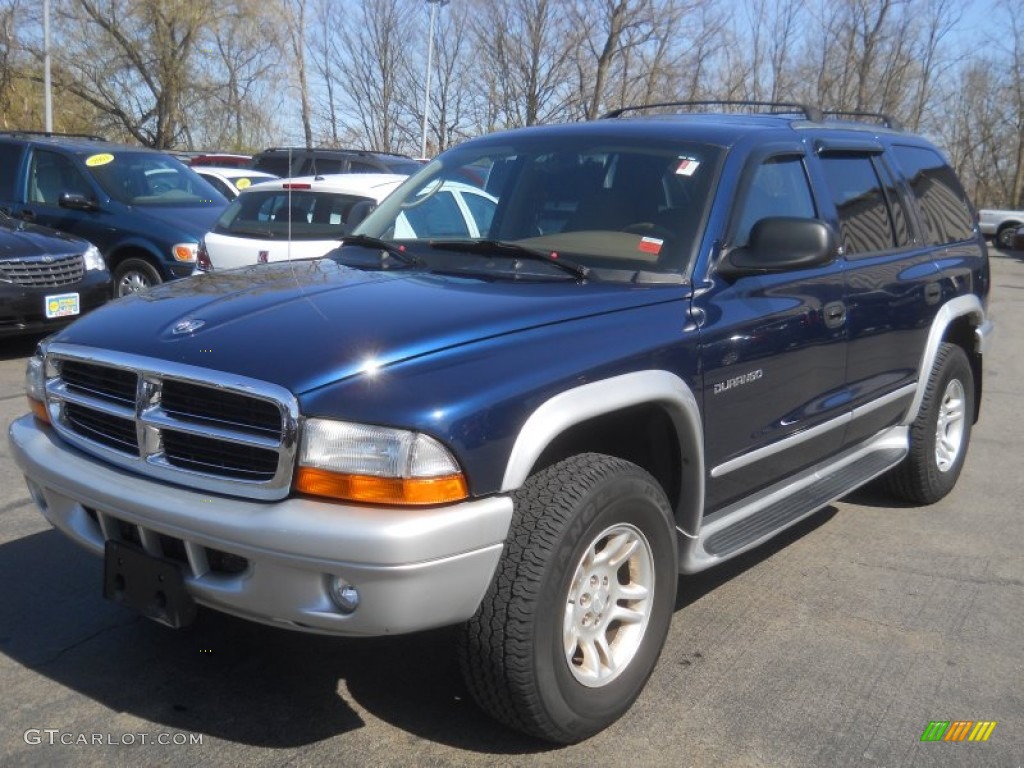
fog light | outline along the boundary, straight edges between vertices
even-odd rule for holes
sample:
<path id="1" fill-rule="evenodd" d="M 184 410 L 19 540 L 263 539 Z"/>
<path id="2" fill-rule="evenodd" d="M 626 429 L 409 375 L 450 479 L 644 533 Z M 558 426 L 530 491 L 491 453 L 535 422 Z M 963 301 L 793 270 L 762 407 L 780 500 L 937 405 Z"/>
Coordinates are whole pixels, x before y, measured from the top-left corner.
<path id="1" fill-rule="evenodd" d="M 360 602 L 360 597 L 356 588 L 340 577 L 336 576 L 330 578 L 330 597 L 342 613 L 349 614 L 355 611 Z"/>

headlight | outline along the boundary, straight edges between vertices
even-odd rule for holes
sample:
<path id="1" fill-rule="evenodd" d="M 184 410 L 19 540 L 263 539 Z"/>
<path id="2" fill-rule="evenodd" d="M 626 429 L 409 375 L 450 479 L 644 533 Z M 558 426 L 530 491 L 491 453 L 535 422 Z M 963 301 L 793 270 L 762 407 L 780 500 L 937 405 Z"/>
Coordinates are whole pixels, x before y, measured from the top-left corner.
<path id="1" fill-rule="evenodd" d="M 38 418 L 49 423 L 49 418 L 45 403 L 46 363 L 41 350 L 37 348 L 37 352 L 27 361 L 25 376 L 25 389 L 31 411 Z"/>
<path id="2" fill-rule="evenodd" d="M 195 262 L 197 253 L 197 243 L 182 243 L 172 246 L 172 254 L 175 260 L 179 262 L 191 263 Z"/>
<path id="3" fill-rule="evenodd" d="M 295 488 L 300 492 L 354 501 L 388 504 L 437 504 L 465 499 L 468 494 L 466 481 L 457 462 L 444 446 L 434 439 L 421 433 L 318 419 L 308 419 L 304 425 Z"/>
<path id="4" fill-rule="evenodd" d="M 85 269 L 91 271 L 106 270 L 107 266 L 100 252 L 96 246 L 90 246 L 83 254 Z"/>

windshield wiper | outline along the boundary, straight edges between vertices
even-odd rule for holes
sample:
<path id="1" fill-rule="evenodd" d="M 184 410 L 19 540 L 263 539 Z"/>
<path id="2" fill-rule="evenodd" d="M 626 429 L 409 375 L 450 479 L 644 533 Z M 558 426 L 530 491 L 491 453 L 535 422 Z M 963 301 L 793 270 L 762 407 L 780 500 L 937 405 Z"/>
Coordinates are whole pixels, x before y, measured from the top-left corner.
<path id="1" fill-rule="evenodd" d="M 526 247 L 516 243 L 496 240 L 485 239 L 483 240 L 432 240 L 428 243 L 433 248 L 491 255 L 503 255 L 539 261 L 552 265 L 582 280 L 587 278 L 590 272 L 589 268 L 565 259 L 554 252 Z"/>
<path id="2" fill-rule="evenodd" d="M 379 250 L 383 259 L 385 255 L 394 257 L 403 263 L 410 266 L 422 266 L 422 260 L 406 250 L 403 246 L 374 237 L 362 234 L 357 235 L 345 235 L 342 239 L 342 246 L 353 245 Z"/>

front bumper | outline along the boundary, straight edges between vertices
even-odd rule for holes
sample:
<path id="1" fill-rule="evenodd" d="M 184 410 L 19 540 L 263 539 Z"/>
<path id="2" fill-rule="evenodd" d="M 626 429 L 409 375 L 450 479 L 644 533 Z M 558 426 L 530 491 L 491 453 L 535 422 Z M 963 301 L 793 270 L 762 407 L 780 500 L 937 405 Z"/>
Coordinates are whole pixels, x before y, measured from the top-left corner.
<path id="1" fill-rule="evenodd" d="M 111 277 L 107 271 L 87 271 L 81 281 L 64 286 L 45 288 L 23 286 L 0 282 L 0 337 L 38 333 L 50 333 L 60 329 L 107 302 L 111 297 Z M 79 296 L 79 315 L 55 318 L 46 318 L 45 301 L 47 296 L 77 292 Z"/>
<path id="2" fill-rule="evenodd" d="M 305 631 L 343 635 L 377 635 L 409 632 L 461 622 L 474 614 L 493 576 L 512 517 L 512 500 L 503 496 L 426 509 L 378 508 L 293 498 L 270 504 L 202 493 L 121 471 L 69 447 L 30 415 L 13 422 L 8 433 L 13 455 L 26 476 L 32 496 L 49 522 L 96 555 L 102 555 L 105 539 L 134 540 L 152 554 L 179 560 L 188 592 L 201 604 L 251 620 Z M 330 598 L 329 582 L 339 576 L 359 591 L 360 605 L 353 613 L 343 614 Z"/>

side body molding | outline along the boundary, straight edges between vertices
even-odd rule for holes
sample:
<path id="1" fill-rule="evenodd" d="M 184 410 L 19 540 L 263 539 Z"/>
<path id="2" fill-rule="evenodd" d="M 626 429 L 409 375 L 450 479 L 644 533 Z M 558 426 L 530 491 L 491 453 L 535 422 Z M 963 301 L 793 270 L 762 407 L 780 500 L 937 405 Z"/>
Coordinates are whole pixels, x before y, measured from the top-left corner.
<path id="1" fill-rule="evenodd" d="M 909 425 L 916 419 L 923 399 L 928 378 L 932 369 L 941 342 L 950 324 L 959 317 L 970 316 L 975 326 L 975 351 L 983 355 L 989 346 L 993 327 L 991 322 L 987 319 L 985 309 L 979 297 L 973 294 L 967 294 L 953 298 L 940 308 L 933 321 L 919 367 L 919 377 L 915 395 L 902 424 Z"/>
<path id="2" fill-rule="evenodd" d="M 703 506 L 704 490 L 703 426 L 697 400 L 688 385 L 676 375 L 664 370 L 643 370 L 581 385 L 555 395 L 537 408 L 526 421 L 515 442 L 502 481 L 502 492 L 511 492 L 523 484 L 546 447 L 568 429 L 587 420 L 640 404 L 659 404 L 670 417 L 679 440 L 680 453 L 683 458 L 681 495 L 675 512 L 677 528 L 684 536 L 694 537 L 699 529 Z"/>

